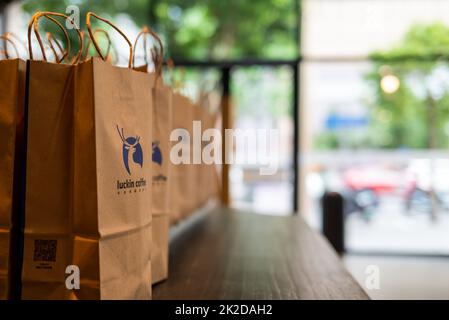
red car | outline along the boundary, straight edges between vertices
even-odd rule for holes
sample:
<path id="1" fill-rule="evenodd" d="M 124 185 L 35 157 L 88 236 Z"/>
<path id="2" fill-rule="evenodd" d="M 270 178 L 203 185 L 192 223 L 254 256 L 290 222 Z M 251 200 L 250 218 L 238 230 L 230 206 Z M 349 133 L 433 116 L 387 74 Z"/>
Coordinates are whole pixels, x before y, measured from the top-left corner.
<path id="1" fill-rule="evenodd" d="M 361 190 L 366 190 L 368 189 L 374 191 L 378 195 L 392 192 L 400 186 L 401 179 L 399 173 L 396 171 L 376 165 L 365 165 L 351 168 L 347 170 L 343 173 L 343 180 L 346 187 L 354 191 Z"/>

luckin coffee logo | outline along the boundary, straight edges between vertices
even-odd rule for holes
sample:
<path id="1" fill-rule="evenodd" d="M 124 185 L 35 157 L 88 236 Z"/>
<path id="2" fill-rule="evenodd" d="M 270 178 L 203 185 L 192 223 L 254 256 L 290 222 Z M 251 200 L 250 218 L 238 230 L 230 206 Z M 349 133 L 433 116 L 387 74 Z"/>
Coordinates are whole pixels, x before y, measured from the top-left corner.
<path id="1" fill-rule="evenodd" d="M 122 127 L 121 131 L 117 124 L 117 130 L 119 135 L 122 140 L 123 144 L 122 151 L 124 165 L 127 172 L 131 175 L 130 164 L 134 163 L 140 165 L 141 168 L 143 165 L 143 152 L 142 148 L 140 144 L 140 137 L 136 135 L 136 136 L 125 137 L 124 132 Z"/>
<path id="2" fill-rule="evenodd" d="M 162 155 L 161 151 L 159 147 L 159 141 L 156 141 L 152 143 L 152 161 L 160 165 L 162 165 Z"/>

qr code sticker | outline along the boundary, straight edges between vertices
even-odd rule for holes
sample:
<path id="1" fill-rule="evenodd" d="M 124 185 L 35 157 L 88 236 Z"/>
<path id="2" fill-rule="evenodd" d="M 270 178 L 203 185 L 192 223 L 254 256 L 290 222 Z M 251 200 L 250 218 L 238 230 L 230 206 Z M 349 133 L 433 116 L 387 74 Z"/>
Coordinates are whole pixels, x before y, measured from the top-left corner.
<path id="1" fill-rule="evenodd" d="M 34 261 L 39 261 L 52 262 L 56 261 L 57 241 L 58 240 L 35 240 L 34 245 Z"/>

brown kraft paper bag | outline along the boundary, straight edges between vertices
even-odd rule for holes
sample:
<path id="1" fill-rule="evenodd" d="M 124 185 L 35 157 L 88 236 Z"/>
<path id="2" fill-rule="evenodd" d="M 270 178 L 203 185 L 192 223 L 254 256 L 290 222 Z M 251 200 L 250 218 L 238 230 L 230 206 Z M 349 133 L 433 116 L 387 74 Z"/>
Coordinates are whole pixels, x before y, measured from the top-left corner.
<path id="1" fill-rule="evenodd" d="M 27 85 L 28 89 L 27 108 L 26 190 L 24 220 L 25 220 L 22 277 L 22 299 L 67 299 L 70 293 L 65 286 L 65 268 L 71 264 L 72 245 L 71 233 L 72 193 L 71 184 L 74 93 L 74 65 L 48 63 L 40 40 L 41 49 L 45 61 L 33 61 L 31 41 L 31 27 L 34 26 L 36 36 L 38 36 L 37 25 L 39 18 L 44 16 L 42 12 L 34 16 L 29 26 L 28 35 L 30 59 L 27 63 Z M 58 16 L 67 16 L 51 13 L 45 13 Z M 81 43 L 81 34 L 77 32 Z"/>
<path id="2" fill-rule="evenodd" d="M 0 299 L 10 298 L 13 283 L 13 273 L 17 272 L 17 266 L 14 262 L 18 257 L 18 253 L 15 247 L 17 240 L 14 233 L 18 232 L 16 227 L 17 215 L 17 209 L 13 201 L 14 188 L 17 190 L 17 184 L 20 180 L 17 176 L 20 170 L 19 165 L 20 158 L 19 149 L 22 145 L 23 125 L 23 111 L 25 91 L 25 72 L 26 66 L 25 61 L 18 59 L 12 60 L 4 60 L 0 61 L 0 136 L 2 137 L 0 143 L 0 198 Z"/>
<path id="3" fill-rule="evenodd" d="M 152 148 L 153 192 L 152 212 L 153 216 L 153 236 L 152 259 L 152 278 L 154 283 L 164 280 L 168 277 L 168 246 L 169 216 L 170 212 L 169 195 L 171 180 L 170 141 L 170 134 L 172 114 L 171 99 L 172 93 L 170 88 L 165 86 L 158 82 L 153 91 L 153 143 Z"/>
<path id="4" fill-rule="evenodd" d="M 182 135 L 176 136 L 176 140 L 172 142 L 172 146 L 171 153 L 176 153 L 189 163 L 173 163 L 172 168 L 171 202 L 172 206 L 171 213 L 171 219 L 172 223 L 176 223 L 188 215 L 191 208 L 191 194 L 195 191 L 191 189 L 195 179 L 194 172 L 192 169 L 191 158 L 192 136 L 191 137 L 192 128 L 193 110 L 190 102 L 188 98 L 178 93 L 173 93 L 172 103 L 173 111 L 173 130 L 178 129 L 182 129 Z"/>
<path id="5" fill-rule="evenodd" d="M 203 206 L 205 197 L 205 189 L 209 187 L 207 185 L 203 184 L 204 180 L 202 176 L 204 172 L 204 165 L 202 159 L 202 152 L 204 144 L 205 144 L 202 140 L 202 135 L 205 129 L 205 124 L 203 121 L 203 107 L 200 103 L 196 103 L 192 105 L 193 109 L 193 119 L 196 123 L 196 127 L 201 129 L 195 132 L 195 136 L 193 139 L 193 150 L 197 150 L 198 153 L 195 160 L 195 155 L 192 155 L 193 161 L 193 165 L 192 163 L 195 178 L 194 181 L 194 186 L 192 186 L 194 190 L 194 194 L 192 196 L 192 206 L 191 213 L 199 209 Z M 200 127 L 197 127 L 199 123 Z"/>
<path id="6" fill-rule="evenodd" d="M 206 179 L 208 182 L 209 189 L 206 192 L 208 201 L 213 200 L 219 200 L 221 196 L 221 165 L 216 163 L 205 166 L 206 174 Z M 204 116 L 205 116 L 208 128 L 221 129 L 221 115 L 219 111 L 212 112 L 207 110 Z M 215 148 L 221 148 L 221 143 Z"/>
<path id="7" fill-rule="evenodd" d="M 169 200 L 169 194 L 171 179 L 170 144 L 170 134 L 172 114 L 171 101 L 172 93 L 170 88 L 162 85 L 159 81 L 153 91 L 153 127 L 152 160 L 152 189 L 153 200 L 152 205 L 153 227 L 152 266 L 152 280 L 154 284 L 167 278 L 168 274 L 168 256 L 169 234 L 169 213 L 170 209 Z"/>
<path id="8" fill-rule="evenodd" d="M 188 98 L 185 105 L 186 111 L 187 109 L 185 120 L 184 118 L 185 127 L 188 129 L 190 137 L 190 164 L 186 166 L 186 169 L 183 176 L 185 180 L 186 190 L 186 199 L 187 197 L 186 209 L 183 214 L 184 218 L 188 217 L 194 213 L 198 208 L 199 191 L 200 189 L 198 185 L 198 175 L 197 173 L 199 165 L 195 163 L 194 154 L 195 150 L 199 150 L 201 147 L 201 145 L 197 146 L 193 145 L 199 141 L 197 135 L 201 135 L 201 133 L 194 133 L 194 121 L 197 120 L 197 106 Z M 197 156 L 201 157 L 201 153 L 197 154 Z M 201 158 L 197 159 L 201 162 Z"/>
<path id="9" fill-rule="evenodd" d="M 73 264 L 79 266 L 81 274 L 81 289 L 73 292 L 77 298 L 100 299 L 151 299 L 151 220 L 151 176 L 152 106 L 152 91 L 147 89 L 153 84 L 151 75 L 132 70 L 132 45 L 123 33 L 108 21 L 92 13 L 87 13 L 86 23 L 93 43 L 99 55 L 104 58 L 91 32 L 90 18 L 94 17 L 109 24 L 125 38 L 130 48 L 129 68 L 118 68 L 96 57 L 77 66 L 75 98 L 74 171 L 74 201 L 73 224 L 74 247 L 73 252 Z"/>
<path id="10" fill-rule="evenodd" d="M 144 27 L 137 37 L 134 46 L 134 55 L 136 51 L 136 46 L 140 37 L 151 36 L 156 39 L 160 47 L 158 52 L 152 50 L 153 56 L 153 62 L 155 66 L 154 83 L 152 90 L 153 100 L 153 120 L 152 163 L 152 241 L 151 258 L 152 284 L 165 280 L 168 276 L 168 257 L 169 235 L 169 214 L 170 210 L 169 199 L 169 190 L 171 181 L 170 142 L 170 135 L 172 124 L 172 89 L 163 85 L 162 76 L 163 46 L 158 36 L 147 27 Z M 141 71 L 147 72 L 148 68 L 147 64 L 134 69 Z"/>
<path id="11" fill-rule="evenodd" d="M 200 194 L 200 206 L 204 206 L 207 203 L 211 186 L 211 181 L 209 178 L 208 169 L 213 164 L 207 164 L 203 162 L 200 166 L 199 175 L 199 186 L 201 187 Z M 202 128 L 203 133 L 212 127 L 208 115 L 208 108 L 207 104 L 203 101 L 199 108 Z M 204 147 L 212 142 L 209 141 L 202 141 L 202 150 L 204 150 Z"/>

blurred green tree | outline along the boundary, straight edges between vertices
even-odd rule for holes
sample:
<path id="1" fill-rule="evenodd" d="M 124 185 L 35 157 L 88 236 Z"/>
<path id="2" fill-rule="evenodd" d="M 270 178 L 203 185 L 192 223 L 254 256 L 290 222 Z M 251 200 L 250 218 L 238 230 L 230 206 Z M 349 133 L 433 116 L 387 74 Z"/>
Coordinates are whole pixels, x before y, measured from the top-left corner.
<path id="1" fill-rule="evenodd" d="M 182 56 L 185 52 L 189 58 L 199 58 L 218 59 L 247 57 L 284 58 L 295 58 L 298 54 L 297 34 L 299 10 L 297 0 L 271 0 L 259 1 L 229 0 L 225 1 L 215 0 L 152 0 L 158 29 L 167 36 L 173 56 Z"/>
<path id="2" fill-rule="evenodd" d="M 366 77 L 373 90 L 374 98 L 370 104 L 371 122 L 371 134 L 373 146 L 388 148 L 446 148 L 449 144 L 449 67 L 447 63 L 447 57 L 449 57 L 449 27 L 439 23 L 429 25 L 413 25 L 398 44 L 390 50 L 372 53 L 371 58 L 374 64 L 374 69 Z M 399 86 L 391 83 L 391 79 L 397 79 Z M 413 56 L 423 58 L 417 60 Z"/>

